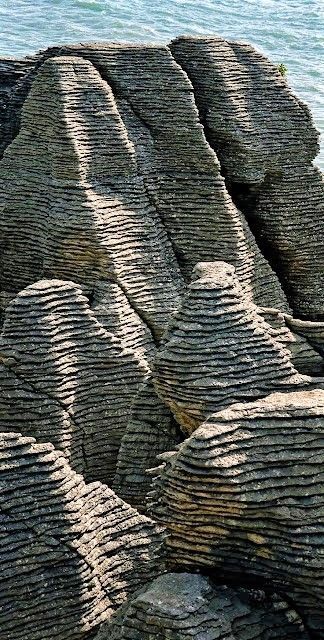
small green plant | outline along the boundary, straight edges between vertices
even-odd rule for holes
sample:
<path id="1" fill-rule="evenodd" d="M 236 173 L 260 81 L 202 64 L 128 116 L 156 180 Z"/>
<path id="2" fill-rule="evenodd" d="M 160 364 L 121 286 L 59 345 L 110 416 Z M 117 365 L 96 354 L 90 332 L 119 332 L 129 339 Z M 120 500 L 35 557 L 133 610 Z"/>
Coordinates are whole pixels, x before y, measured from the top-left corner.
<path id="1" fill-rule="evenodd" d="M 280 63 L 278 66 L 278 70 L 280 74 L 284 77 L 286 76 L 288 70 L 284 63 Z"/>

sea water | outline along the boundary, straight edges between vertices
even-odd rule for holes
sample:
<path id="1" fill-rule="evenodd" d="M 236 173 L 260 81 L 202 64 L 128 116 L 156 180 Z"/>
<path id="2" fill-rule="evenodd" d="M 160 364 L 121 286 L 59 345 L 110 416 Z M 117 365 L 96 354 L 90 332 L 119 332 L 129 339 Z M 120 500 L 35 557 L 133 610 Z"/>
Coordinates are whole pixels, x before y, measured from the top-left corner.
<path id="1" fill-rule="evenodd" d="M 62 43 L 108 40 L 136 42 L 165 42 L 181 34 L 216 34 L 227 38 L 250 42 L 269 57 L 276 64 L 282 63 L 288 68 L 288 83 L 310 107 L 319 131 L 324 131 L 324 0 L 0 0 L 0 56 L 24 56 L 47 46 Z M 315 161 L 324 169 L 324 144 L 322 141 L 322 151 Z"/>

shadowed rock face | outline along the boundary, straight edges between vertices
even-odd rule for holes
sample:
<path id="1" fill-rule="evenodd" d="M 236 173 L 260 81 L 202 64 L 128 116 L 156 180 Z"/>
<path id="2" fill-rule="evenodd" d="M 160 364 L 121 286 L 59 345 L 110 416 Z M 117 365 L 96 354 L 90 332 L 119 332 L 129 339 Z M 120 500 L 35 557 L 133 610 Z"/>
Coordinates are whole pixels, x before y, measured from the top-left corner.
<path id="1" fill-rule="evenodd" d="M 60 58 L 47 60 L 37 74 L 23 109 L 20 133 L 6 151 L 0 167 L 0 201 L 3 260 L 1 274 L 3 291 L 16 292 L 41 277 L 69 279 L 79 282 L 90 292 L 98 280 L 113 278 L 125 292 L 132 305 L 159 336 L 170 312 L 176 307 L 182 287 L 180 274 L 165 231 L 148 197 L 142 177 L 138 175 L 135 152 L 117 108 L 112 91 L 89 62 L 79 58 Z"/>
<path id="2" fill-rule="evenodd" d="M 110 489 L 99 483 L 86 485 L 82 477 L 71 470 L 65 457 L 49 444 L 37 444 L 34 439 L 11 433 L 0 433 L 0 459 L 1 481 L 0 504 L 2 524 L 2 541 L 0 551 L 1 585 L 0 598 L 1 640 L 48 640 L 65 639 L 82 640 L 90 636 L 92 631 L 126 600 L 127 595 L 157 575 L 161 537 L 156 525 L 121 501 Z"/>
<path id="3" fill-rule="evenodd" d="M 156 466 L 157 456 L 171 449 L 180 442 L 179 430 L 169 410 L 157 396 L 152 380 L 148 380 L 140 389 L 134 401 L 130 418 L 119 449 L 116 473 L 113 484 L 113 488 L 119 496 L 127 502 L 141 511 L 145 510 L 145 499 L 151 483 L 151 478 L 146 471 Z"/>
<path id="4" fill-rule="evenodd" d="M 194 434 L 181 445 L 179 451 L 168 458 L 162 475 L 156 478 L 151 500 L 154 516 L 167 525 L 170 536 L 168 540 L 169 554 L 173 567 L 197 566 L 214 571 L 218 579 L 266 585 L 289 597 L 306 618 L 309 626 L 316 632 L 324 631 L 324 558 L 323 522 L 324 506 L 322 486 L 323 458 L 324 392 L 319 390 L 281 394 L 273 394 L 262 400 L 245 404 L 238 404 L 210 417 Z"/>
<path id="5" fill-rule="evenodd" d="M 121 339 L 109 332 L 100 324 L 78 286 L 73 283 L 55 280 L 39 282 L 26 288 L 8 305 L 6 319 L 0 341 L 0 427 L 2 431 L 12 430 L 18 426 L 23 434 L 35 437 L 42 442 L 51 442 L 65 453 L 73 468 L 83 473 L 88 480 L 102 480 L 110 485 L 114 475 L 119 447 L 130 416 L 131 403 L 146 376 L 147 368 L 134 350 L 124 348 Z"/>
<path id="6" fill-rule="evenodd" d="M 264 593 L 213 585 L 204 577 L 187 573 L 167 574 L 158 578 L 131 599 L 118 615 L 116 621 L 103 626 L 95 640 L 103 640 L 186 640 L 190 638 L 214 640 L 258 640 L 262 638 L 286 640 L 305 640 L 309 637 L 295 611 L 277 597 L 267 598 Z"/>
<path id="7" fill-rule="evenodd" d="M 166 343 L 157 354 L 154 366 L 154 381 L 158 394 L 171 409 L 185 432 L 191 432 L 213 412 L 240 400 L 245 401 L 266 395 L 272 391 L 288 389 L 308 384 L 310 379 L 297 373 L 290 360 L 290 354 L 272 335 L 271 329 L 259 314 L 254 304 L 246 301 L 233 268 L 225 263 L 200 263 L 195 269 L 193 279 L 180 309 L 170 320 Z"/>
<path id="8" fill-rule="evenodd" d="M 323 380 L 304 376 L 323 373 L 323 185 L 320 173 L 311 164 L 319 145 L 308 109 L 292 93 L 275 68 L 250 46 L 214 38 L 179 38 L 168 46 L 103 43 L 54 47 L 26 61 L 0 61 L 0 298 L 0 482 L 0 537 L 0 640 L 93 640 L 104 621 L 96 640 L 189 640 L 308 640 L 302 621 L 313 639 L 324 639 L 323 496 Z M 161 529 L 137 512 L 148 509 L 168 528 L 168 567 L 178 571 L 189 567 L 193 574 L 170 574 L 154 580 L 165 569 L 160 557 Z M 110 484 L 119 497 L 99 481 Z"/>
<path id="9" fill-rule="evenodd" d="M 248 296 L 254 296 L 257 303 L 287 309 L 287 302 L 275 275 L 262 255 L 242 215 L 233 204 L 226 190 L 217 158 L 206 141 L 195 103 L 192 86 L 186 75 L 176 63 L 167 47 L 139 45 L 100 44 L 57 48 L 44 53 L 38 64 L 50 55 L 59 57 L 46 62 L 36 75 L 32 73 L 28 84 L 38 82 L 49 84 L 45 72 L 48 64 L 50 69 L 62 66 L 62 54 L 74 57 L 74 66 L 87 65 L 89 76 L 89 90 L 99 92 L 96 68 L 102 76 L 101 87 L 108 85 L 107 92 L 113 92 L 113 110 L 118 109 L 120 121 L 118 135 L 123 135 L 122 145 L 128 144 L 128 149 L 123 151 L 124 170 L 131 174 L 131 165 L 134 161 L 145 186 L 145 194 L 136 189 L 140 207 L 147 209 L 147 197 L 152 208 L 152 215 L 158 228 L 162 225 L 153 215 L 153 210 L 163 223 L 184 276 L 188 279 L 197 261 L 225 260 L 233 264 L 237 270 L 243 288 Z M 75 144 L 79 148 L 80 140 L 88 136 L 82 121 L 85 107 L 78 104 L 72 115 L 72 119 L 80 122 L 79 129 L 70 127 Z M 100 144 L 94 147 L 90 163 L 94 177 L 104 145 L 104 133 L 100 132 Z M 91 140 L 98 138 L 98 125 L 114 129 L 111 120 L 105 125 L 105 114 L 101 112 L 100 123 L 97 117 L 91 132 Z M 112 113 L 105 96 L 104 102 L 98 98 L 103 112 Z M 63 97 L 71 93 L 70 83 L 62 84 Z M 63 120 L 70 115 L 71 103 L 67 99 Z M 127 204 L 117 188 L 114 196 L 122 198 L 121 208 Z M 169 247 L 168 262 L 172 266 L 172 252 Z M 112 156 L 117 150 L 106 145 Z M 18 90 L 18 104 L 21 99 L 21 91 Z M 168 250 L 164 241 L 163 254 Z M 96 197 L 96 211 L 100 204 Z M 83 94 L 83 103 L 88 101 Z M 76 279 L 73 273 L 68 278 Z M 25 122 L 22 116 L 21 128 Z M 30 92 L 27 102 L 32 98 Z"/>
<path id="10" fill-rule="evenodd" d="M 238 203 L 242 205 L 262 246 L 280 277 L 290 303 L 297 314 L 313 320 L 323 320 L 324 293 L 323 237 L 324 221 L 324 187 L 322 173 L 311 164 L 318 151 L 318 133 L 314 126 L 309 109 L 291 91 L 279 72 L 267 59 L 248 44 L 226 41 L 220 38 L 180 38 L 171 43 L 171 50 L 176 60 L 184 68 L 193 84 L 198 107 L 209 143 L 216 151 L 232 192 L 236 195 Z M 245 199 L 249 192 L 252 197 Z"/>

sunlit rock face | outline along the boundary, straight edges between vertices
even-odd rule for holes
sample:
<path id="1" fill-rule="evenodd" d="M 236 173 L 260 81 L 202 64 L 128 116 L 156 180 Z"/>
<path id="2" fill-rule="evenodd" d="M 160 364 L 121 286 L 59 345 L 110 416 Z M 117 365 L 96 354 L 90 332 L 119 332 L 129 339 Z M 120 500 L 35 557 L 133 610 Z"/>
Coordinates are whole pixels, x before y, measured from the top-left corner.
<path id="1" fill-rule="evenodd" d="M 58 638 L 84 640 L 126 600 L 128 594 L 143 585 L 161 570 L 159 556 L 162 539 L 158 527 L 119 499 L 110 489 L 98 482 L 86 485 L 82 476 L 75 473 L 68 464 L 66 458 L 50 444 L 39 444 L 33 439 L 14 433 L 0 433 L 1 506 L 2 538 L 0 553 L 1 586 L 0 599 L 0 613 L 1 633 L 3 640 L 53 640 Z"/>
<path id="2" fill-rule="evenodd" d="M 323 177 L 312 164 L 319 140 L 308 109 L 292 92 L 276 68 L 251 46 L 214 37 L 181 37 L 167 45 L 94 43 L 53 47 L 25 60 L 0 60 L 0 495 L 3 543 L 0 549 L 0 640 L 127 640 L 152 638 L 222 640 L 323 640 L 323 385 L 323 272 Z M 167 544 L 161 554 L 162 534 L 159 522 L 168 530 Z"/>
<path id="3" fill-rule="evenodd" d="M 277 638 L 283 640 L 306 640 L 308 636 L 299 617 L 295 611 L 278 597 L 267 597 L 264 593 L 246 589 L 235 589 L 224 586 L 213 585 L 206 577 L 187 573 L 175 573 L 161 576 L 136 594 L 112 621 L 102 627 L 95 640 L 181 640 L 207 638 L 211 640 L 240 640 L 244 637 L 248 640 L 260 640 L 265 637 L 273 640 Z"/>
<path id="4" fill-rule="evenodd" d="M 235 404 L 222 412 L 213 415 L 182 444 L 178 452 L 168 456 L 161 474 L 156 478 L 151 498 L 151 508 L 154 516 L 167 526 L 170 534 L 168 541 L 170 559 L 174 567 L 198 566 L 204 570 L 215 571 L 215 575 L 225 581 L 249 581 L 257 585 L 266 585 L 291 599 L 307 618 L 309 626 L 318 632 L 323 630 L 324 616 L 323 514 L 324 504 L 322 492 L 324 411 L 324 390 L 270 394 L 266 399 L 244 404 Z"/>
<path id="5" fill-rule="evenodd" d="M 275 390 L 297 388 L 309 384 L 310 379 L 297 373 L 292 364 L 290 353 L 276 340 L 270 327 L 259 313 L 257 307 L 245 298 L 233 267 L 225 263 L 198 263 L 193 274 L 193 278 L 180 309 L 170 320 L 165 344 L 157 354 L 154 366 L 154 380 L 158 394 L 170 407 L 185 432 L 191 432 L 213 412 L 240 400 L 245 401 L 264 396 Z"/>
<path id="6" fill-rule="evenodd" d="M 318 136 L 309 109 L 291 91 L 286 81 L 270 61 L 248 44 L 226 41 L 220 38 L 180 38 L 171 43 L 171 50 L 176 60 L 186 71 L 193 84 L 200 115 L 210 144 L 217 153 L 231 193 L 243 208 L 262 247 L 280 277 L 290 303 L 296 314 L 314 320 L 323 320 L 324 292 L 324 275 L 323 266 L 324 244 L 323 236 L 324 220 L 324 186 L 322 173 L 311 163 L 319 151 Z"/>

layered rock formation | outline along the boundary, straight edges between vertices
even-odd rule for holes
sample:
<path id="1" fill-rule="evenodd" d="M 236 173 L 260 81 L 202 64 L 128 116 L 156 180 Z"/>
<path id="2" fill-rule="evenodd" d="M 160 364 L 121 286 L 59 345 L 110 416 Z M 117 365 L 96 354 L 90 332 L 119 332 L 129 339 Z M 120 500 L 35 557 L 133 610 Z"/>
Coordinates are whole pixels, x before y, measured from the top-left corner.
<path id="1" fill-rule="evenodd" d="M 275 597 L 267 598 L 264 593 L 250 591 L 242 589 L 235 590 L 230 588 L 213 586 L 205 577 L 184 573 L 178 574 L 167 574 L 158 578 L 151 584 L 133 597 L 117 616 L 117 620 L 103 626 L 95 640 L 185 640 L 189 638 L 215 640 L 239 640 L 243 637 L 247 640 L 264 637 L 273 640 L 277 638 L 281 640 L 306 640 L 308 636 L 298 615 L 286 603 Z"/>
<path id="2" fill-rule="evenodd" d="M 151 484 L 151 478 L 147 471 L 156 465 L 157 456 L 164 452 L 168 451 L 180 442 L 179 428 L 172 418 L 171 413 L 157 396 L 152 381 L 148 380 L 139 391 L 134 401 L 130 418 L 120 446 L 116 471 L 113 487 L 117 494 L 127 502 L 141 511 L 145 510 L 145 500 Z"/>
<path id="3" fill-rule="evenodd" d="M 23 434 L 35 437 L 40 442 L 51 442 L 66 455 L 72 467 L 83 474 L 87 480 L 101 480 L 111 485 L 114 476 L 119 448 L 130 416 L 131 403 L 146 375 L 146 363 L 137 357 L 136 350 L 125 349 L 121 340 L 105 329 L 98 321 L 87 300 L 78 286 L 72 283 L 55 280 L 38 282 L 24 289 L 10 304 L 7 309 L 6 319 L 0 341 L 0 430 L 9 432 L 18 427 Z"/>
<path id="4" fill-rule="evenodd" d="M 158 352 L 154 367 L 154 379 L 158 394 L 170 407 L 185 432 L 191 432 L 213 412 L 240 400 L 244 401 L 264 396 L 274 390 L 296 388 L 307 385 L 310 381 L 306 376 L 299 375 L 292 365 L 289 352 L 271 335 L 271 329 L 259 314 L 254 304 L 246 300 L 232 266 L 225 263 L 200 263 L 194 271 L 193 280 L 178 312 L 170 320 L 166 345 Z"/>
<path id="5" fill-rule="evenodd" d="M 179 38 L 168 46 L 107 43 L 58 46 L 23 61 L 0 61 L 0 324 L 0 512 L 2 544 L 0 550 L 0 638 L 6 640 L 130 640 L 150 638 L 180 640 L 305 640 L 324 639 L 323 432 L 324 408 L 323 375 L 323 188 L 319 172 L 311 164 L 319 144 L 307 107 L 294 96 L 273 65 L 247 45 L 205 38 Z M 169 570 L 192 572 L 155 577 L 165 569 L 160 547 L 164 533 L 152 520 L 138 514 L 149 511 L 167 530 L 166 556 Z"/>
<path id="6" fill-rule="evenodd" d="M 311 164 L 318 151 L 318 135 L 307 107 L 292 92 L 276 68 L 250 45 L 211 37 L 203 38 L 180 38 L 171 43 L 171 51 L 193 82 L 197 103 L 209 142 L 216 151 L 232 192 L 245 210 L 265 252 L 278 272 L 294 311 L 304 317 L 315 320 L 323 319 L 324 293 L 323 266 L 324 186 L 322 173 Z"/>
<path id="7" fill-rule="evenodd" d="M 37 74 L 23 108 L 20 133 L 6 151 L 0 166 L 0 201 L 2 244 L 1 288 L 6 292 L 16 292 L 43 276 L 79 281 L 90 293 L 98 280 L 113 278 L 124 291 L 131 303 L 157 335 L 161 334 L 169 314 L 177 305 L 181 289 L 181 277 L 166 233 L 148 197 L 142 177 L 138 175 L 135 151 L 119 113 L 111 90 L 91 64 L 82 58 L 60 58 L 47 60 Z"/>
<path id="8" fill-rule="evenodd" d="M 314 633 L 324 630 L 324 547 L 323 526 L 324 504 L 322 487 L 323 469 L 324 392 L 319 390 L 270 395 L 264 399 L 250 403 L 233 405 L 224 411 L 213 415 L 182 444 L 178 452 L 168 456 L 163 473 L 156 478 L 154 491 L 151 497 L 154 516 L 167 525 L 170 535 L 168 539 L 169 553 L 173 567 L 197 566 L 214 571 L 219 579 L 267 586 L 290 598 L 305 616 Z"/>
<path id="9" fill-rule="evenodd" d="M 156 525 L 124 503 L 107 487 L 99 483 L 85 484 L 83 478 L 72 471 L 65 457 L 49 444 L 37 444 L 34 439 L 11 433 L 0 433 L 0 459 L 1 481 L 0 504 L 2 528 L 0 555 L 1 586 L 0 597 L 1 640 L 26 640 L 83 639 L 91 636 L 91 632 L 126 600 L 127 595 L 152 578 L 160 571 L 159 552 L 161 537 Z"/>

